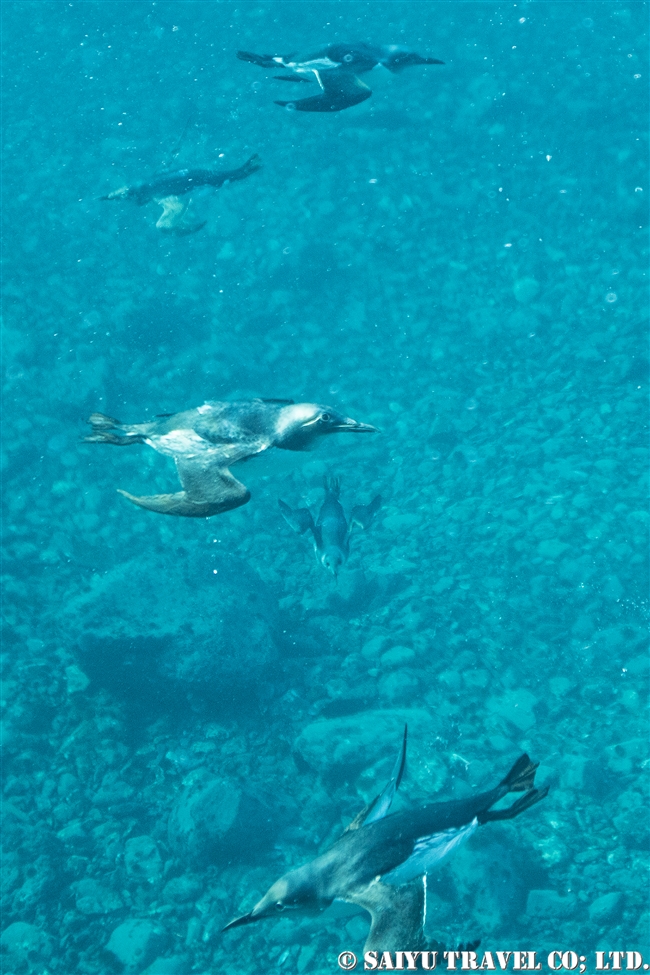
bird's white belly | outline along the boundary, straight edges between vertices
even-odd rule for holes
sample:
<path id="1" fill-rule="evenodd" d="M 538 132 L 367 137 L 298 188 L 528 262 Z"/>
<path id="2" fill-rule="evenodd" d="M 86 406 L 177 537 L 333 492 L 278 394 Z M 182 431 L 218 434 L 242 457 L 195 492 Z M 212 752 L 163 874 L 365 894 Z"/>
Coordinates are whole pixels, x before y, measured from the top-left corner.
<path id="1" fill-rule="evenodd" d="M 146 442 L 157 451 L 167 456 L 199 454 L 214 448 L 210 443 L 190 429 L 178 429 L 159 436 L 148 438 Z"/>

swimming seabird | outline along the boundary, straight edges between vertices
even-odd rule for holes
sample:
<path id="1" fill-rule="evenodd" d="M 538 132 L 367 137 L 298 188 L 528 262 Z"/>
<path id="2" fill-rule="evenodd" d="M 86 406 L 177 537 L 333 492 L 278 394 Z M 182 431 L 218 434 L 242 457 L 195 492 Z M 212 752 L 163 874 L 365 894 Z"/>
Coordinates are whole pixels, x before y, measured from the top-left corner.
<path id="1" fill-rule="evenodd" d="M 322 565 L 336 577 L 340 568 L 348 559 L 351 533 L 355 525 L 363 529 L 368 528 L 381 504 L 381 497 L 377 496 L 367 505 L 356 505 L 351 511 L 349 524 L 339 499 L 340 493 L 340 483 L 338 479 L 325 477 L 325 497 L 315 522 L 311 511 L 307 508 L 291 509 L 284 501 L 279 500 L 280 509 L 287 523 L 299 534 L 311 533 L 317 558 Z"/>
<path id="2" fill-rule="evenodd" d="M 316 913 L 325 909 L 336 899 L 361 906 L 371 913 L 371 926 L 364 950 L 411 949 L 408 941 L 420 938 L 422 925 L 422 901 L 413 888 L 413 882 L 426 876 L 485 823 L 515 818 L 545 797 L 549 789 L 535 789 L 534 780 L 537 765 L 525 753 L 516 761 L 506 776 L 493 788 L 461 799 L 427 804 L 387 815 L 403 774 L 406 751 L 406 730 L 390 780 L 382 792 L 357 816 L 339 839 L 325 852 L 306 864 L 290 871 L 273 884 L 250 912 L 231 921 L 223 930 L 292 912 Z M 493 808 L 506 794 L 523 791 L 522 797 L 505 809 Z"/>
<path id="3" fill-rule="evenodd" d="M 208 517 L 246 504 L 250 498 L 248 489 L 232 475 L 229 469 L 232 465 L 259 455 L 273 447 L 290 451 L 307 451 L 326 435 L 343 432 L 360 433 L 377 432 L 374 426 L 351 419 L 330 407 L 312 403 L 295 403 L 289 400 L 256 399 L 248 401 L 208 402 L 197 408 L 178 413 L 159 416 L 152 421 L 138 424 L 125 424 L 101 413 L 93 413 L 88 420 L 93 430 L 83 441 L 91 443 L 107 443 L 121 446 L 144 443 L 161 453 L 174 458 L 183 490 L 173 494 L 138 497 L 120 489 L 121 494 L 137 505 L 159 513 L 195 517 Z"/>
<path id="4" fill-rule="evenodd" d="M 382 65 L 394 74 L 411 65 L 444 64 L 441 60 L 420 55 L 397 45 L 372 45 L 359 42 L 351 44 L 339 44 L 331 45 L 315 53 L 304 56 L 288 55 L 284 56 L 260 55 L 244 51 L 237 51 L 237 57 L 264 68 L 283 69 L 292 73 L 275 76 L 277 80 L 293 82 L 317 81 L 321 89 L 320 95 L 293 101 L 276 101 L 275 104 L 300 111 L 313 112 L 336 112 L 357 104 L 371 97 L 372 91 L 358 76 Z"/>
<path id="5" fill-rule="evenodd" d="M 233 170 L 186 169 L 160 174 L 148 182 L 123 187 L 99 198 L 103 200 L 129 200 L 141 206 L 153 201 L 162 206 L 163 211 L 156 224 L 157 229 L 178 235 L 186 235 L 194 232 L 205 226 L 206 221 L 195 224 L 188 224 L 183 219 L 191 201 L 191 194 L 203 187 L 212 187 L 216 189 L 229 182 L 245 179 L 260 169 L 262 165 L 259 156 L 255 154 L 240 167 Z"/>

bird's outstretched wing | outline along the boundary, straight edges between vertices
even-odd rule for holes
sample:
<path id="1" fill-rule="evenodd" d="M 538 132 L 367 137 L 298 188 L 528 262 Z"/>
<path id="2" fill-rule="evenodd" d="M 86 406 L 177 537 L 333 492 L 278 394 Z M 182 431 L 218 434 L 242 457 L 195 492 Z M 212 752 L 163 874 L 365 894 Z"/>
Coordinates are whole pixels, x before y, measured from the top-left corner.
<path id="1" fill-rule="evenodd" d="M 371 916 L 371 925 L 364 947 L 364 952 L 372 950 L 380 952 L 402 950 L 417 951 L 426 947 L 423 929 L 424 915 L 424 884 L 420 881 L 397 888 L 384 885 L 381 881 L 373 880 L 370 884 L 347 892 L 344 899 L 367 910 Z"/>
<path id="2" fill-rule="evenodd" d="M 203 228 L 207 221 L 190 224 L 184 218 L 191 200 L 182 201 L 178 196 L 157 197 L 156 202 L 163 207 L 163 211 L 156 223 L 156 228 L 163 232 L 179 236 L 186 236 Z"/>
<path id="3" fill-rule="evenodd" d="M 393 886 L 400 886 L 415 878 L 420 877 L 428 873 L 454 850 L 468 839 L 478 827 L 479 821 L 475 817 L 472 821 L 461 827 L 449 829 L 420 838 L 416 841 L 411 856 L 393 870 L 381 877 L 384 883 Z"/>
<path id="4" fill-rule="evenodd" d="M 278 80 L 288 82 L 306 83 L 310 83 L 312 79 L 296 74 L 290 75 L 277 75 L 273 76 L 274 80 Z"/>
<path id="5" fill-rule="evenodd" d="M 278 502 L 281 512 L 285 520 L 293 530 L 299 534 L 303 534 L 310 530 L 314 534 L 315 528 L 313 517 L 309 509 L 305 508 L 293 509 L 280 499 Z"/>
<path id="6" fill-rule="evenodd" d="M 405 725 L 401 745 L 389 780 L 384 788 L 352 821 L 344 832 L 354 830 L 384 818 L 388 813 L 397 790 L 401 782 L 405 768 L 407 740 L 407 725 Z"/>
<path id="7" fill-rule="evenodd" d="M 275 101 L 278 105 L 298 111 L 313 112 L 336 112 L 360 103 L 370 97 L 372 93 L 371 89 L 355 75 L 349 71 L 340 69 L 313 70 L 322 90 L 321 94 L 313 97 L 301 99 L 294 101 Z"/>
<path id="8" fill-rule="evenodd" d="M 358 505 L 353 507 L 350 517 L 350 529 L 356 526 L 366 531 L 370 526 L 374 518 L 382 503 L 382 498 L 378 495 L 367 505 Z"/>
<path id="9" fill-rule="evenodd" d="M 190 517 L 210 517 L 246 504 L 250 498 L 250 492 L 222 464 L 220 457 L 211 456 L 210 451 L 190 457 L 176 455 L 175 460 L 183 491 L 172 494 L 136 497 L 123 490 L 118 492 L 138 506 L 159 513 Z"/>

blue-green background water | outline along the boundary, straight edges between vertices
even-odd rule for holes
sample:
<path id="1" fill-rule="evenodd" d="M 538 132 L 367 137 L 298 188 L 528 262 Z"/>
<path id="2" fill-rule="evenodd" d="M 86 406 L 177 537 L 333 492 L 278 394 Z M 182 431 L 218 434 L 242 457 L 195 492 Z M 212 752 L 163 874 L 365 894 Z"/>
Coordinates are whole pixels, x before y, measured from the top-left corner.
<path id="1" fill-rule="evenodd" d="M 523 748 L 541 763 L 538 779 L 552 788 L 545 802 L 514 822 L 488 825 L 430 880 L 428 933 L 450 945 L 480 937 L 484 948 L 642 949 L 648 951 L 647 470 L 647 5 L 642 3 L 70 2 L 3 3 L 4 133 L 4 768 L 3 970 L 7 972 L 332 972 L 340 949 L 361 949 L 367 925 L 360 919 L 270 922 L 220 935 L 222 924 L 251 906 L 274 879 L 330 842 L 386 778 L 405 718 L 411 729 L 410 763 L 400 802 L 462 796 L 499 779 Z M 219 398 L 274 396 L 329 403 L 382 429 L 380 436 L 331 445 L 296 471 L 244 478 L 254 497 L 249 506 L 207 522 L 159 517 L 132 507 L 115 493 L 176 490 L 173 465 L 144 447 L 125 452 L 81 443 L 86 416 L 97 408 L 131 423 Z M 289 114 L 273 104 L 288 88 L 235 56 L 236 49 L 280 53 L 357 39 L 407 45 L 446 64 L 369 77 L 373 98 L 338 115 Z M 207 227 L 192 237 L 168 238 L 154 229 L 159 209 L 97 202 L 98 196 L 171 165 L 235 168 L 257 151 L 265 168 L 206 202 Z M 319 506 L 324 473 L 340 476 L 345 508 L 381 493 L 384 505 L 371 530 L 357 538 L 337 585 L 281 518 L 276 499 Z"/>

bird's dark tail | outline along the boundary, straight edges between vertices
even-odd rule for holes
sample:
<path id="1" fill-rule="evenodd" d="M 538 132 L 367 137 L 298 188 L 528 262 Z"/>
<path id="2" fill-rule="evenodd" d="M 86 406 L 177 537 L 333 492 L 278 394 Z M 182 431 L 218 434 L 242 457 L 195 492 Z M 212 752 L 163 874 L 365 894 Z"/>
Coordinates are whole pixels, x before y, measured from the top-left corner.
<path id="1" fill-rule="evenodd" d="M 339 478 L 325 475 L 324 480 L 324 491 L 338 500 L 340 496 L 340 482 Z"/>
<path id="2" fill-rule="evenodd" d="M 237 51 L 237 58 L 265 68 L 277 68 L 278 66 L 271 55 L 258 55 L 251 52 L 241 51 Z"/>
<path id="3" fill-rule="evenodd" d="M 510 807 L 502 810 L 486 810 L 478 814 L 478 820 L 480 824 L 492 821 L 496 821 L 512 819 L 516 817 L 546 797 L 549 791 L 548 786 L 540 790 L 534 788 L 530 789 Z"/>
<path id="4" fill-rule="evenodd" d="M 92 429 L 91 433 L 83 438 L 83 442 L 94 443 L 108 443 L 116 445 L 127 445 L 144 442 L 144 438 L 138 434 L 118 432 L 123 430 L 123 425 L 116 419 L 96 411 L 88 419 Z"/>
<path id="5" fill-rule="evenodd" d="M 534 785 L 535 772 L 538 767 L 539 763 L 532 762 L 527 754 L 523 754 L 515 763 L 506 776 L 499 785 L 509 792 L 527 791 L 533 789 Z"/>
<path id="6" fill-rule="evenodd" d="M 385 67 L 393 73 L 399 73 L 405 68 L 411 66 L 436 64 L 443 66 L 444 62 L 438 59 L 429 57 L 424 57 L 414 52 L 402 51 L 404 52 L 396 52 L 382 61 Z"/>
<path id="7" fill-rule="evenodd" d="M 238 169 L 233 171 L 230 176 L 230 180 L 244 179 L 251 175 L 262 168 L 262 163 L 258 154 L 254 154 Z"/>

